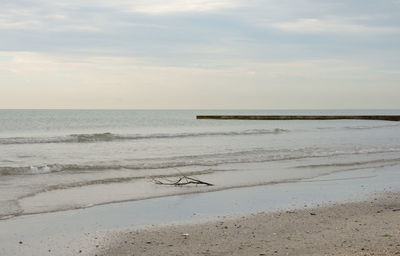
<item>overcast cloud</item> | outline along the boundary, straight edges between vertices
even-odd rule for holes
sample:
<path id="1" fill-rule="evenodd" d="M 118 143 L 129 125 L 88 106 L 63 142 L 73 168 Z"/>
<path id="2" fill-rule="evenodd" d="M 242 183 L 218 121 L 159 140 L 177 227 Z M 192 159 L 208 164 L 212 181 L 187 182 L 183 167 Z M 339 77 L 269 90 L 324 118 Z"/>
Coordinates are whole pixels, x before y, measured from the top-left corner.
<path id="1" fill-rule="evenodd" d="M 365 0 L 213 0 L 60 0 L 16 0 L 10 1 L 0 0 L 0 108 L 400 108 L 398 97 L 400 93 L 400 1 L 396 0 L 375 1 Z"/>

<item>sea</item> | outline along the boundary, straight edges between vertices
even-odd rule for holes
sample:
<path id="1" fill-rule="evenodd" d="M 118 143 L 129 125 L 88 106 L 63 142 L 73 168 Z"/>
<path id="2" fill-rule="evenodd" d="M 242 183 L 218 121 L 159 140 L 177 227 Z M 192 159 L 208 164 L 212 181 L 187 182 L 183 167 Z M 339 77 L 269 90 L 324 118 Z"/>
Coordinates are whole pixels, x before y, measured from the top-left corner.
<path id="1" fill-rule="evenodd" d="M 185 194 L 202 193 L 235 188 L 259 186 L 271 186 L 281 183 L 289 184 L 337 173 L 374 168 L 378 171 L 387 167 L 400 168 L 400 122 L 368 120 L 198 120 L 195 115 L 382 115 L 400 115 L 400 110 L 0 110 L 0 219 L 8 219 L 23 215 L 62 211 L 85 208 L 108 204 Z M 187 176 L 214 185 L 192 184 L 180 186 L 169 185 Z"/>

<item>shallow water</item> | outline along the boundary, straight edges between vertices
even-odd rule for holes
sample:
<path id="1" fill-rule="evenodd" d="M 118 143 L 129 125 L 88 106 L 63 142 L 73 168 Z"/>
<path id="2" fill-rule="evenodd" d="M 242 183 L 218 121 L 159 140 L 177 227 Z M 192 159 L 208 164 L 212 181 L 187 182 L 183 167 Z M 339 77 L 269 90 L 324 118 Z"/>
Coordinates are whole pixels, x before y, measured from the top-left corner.
<path id="1" fill-rule="evenodd" d="M 327 174 L 365 168 L 400 166 L 400 123 L 384 121 L 354 120 L 321 120 L 305 121 L 297 120 L 275 121 L 205 120 L 195 120 L 196 114 L 318 114 L 322 115 L 329 114 L 399 114 L 400 110 L 383 111 L 249 111 L 173 110 L 169 111 L 141 110 L 0 110 L 0 217 L 5 218 L 27 214 L 89 207 L 94 205 L 172 195 L 228 189 L 234 187 L 248 187 L 265 184 L 273 184 L 319 177 Z M 211 187 L 196 186 L 180 187 L 155 185 L 152 179 L 167 175 L 171 179 L 185 173 L 216 185 Z"/>

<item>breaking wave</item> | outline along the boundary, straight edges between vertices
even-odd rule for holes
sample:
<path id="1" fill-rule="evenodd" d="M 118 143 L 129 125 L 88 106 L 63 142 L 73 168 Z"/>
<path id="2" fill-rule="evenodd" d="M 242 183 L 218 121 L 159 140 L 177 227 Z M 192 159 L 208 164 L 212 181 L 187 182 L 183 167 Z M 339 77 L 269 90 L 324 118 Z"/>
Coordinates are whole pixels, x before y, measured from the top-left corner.
<path id="1" fill-rule="evenodd" d="M 297 166 L 297 168 L 320 168 L 339 167 L 350 167 L 367 165 L 374 164 L 385 164 L 396 163 L 400 163 L 400 158 L 391 158 L 389 159 L 381 159 L 364 161 L 350 162 L 344 162 L 346 163 L 340 162 L 335 163 L 321 164 L 305 165 Z"/>
<path id="2" fill-rule="evenodd" d="M 395 124 L 389 123 L 391 124 L 377 125 L 358 125 L 339 127 L 317 127 L 318 130 L 363 130 L 380 129 L 386 128 L 399 127 L 400 125 L 400 124 Z"/>
<path id="3" fill-rule="evenodd" d="M 43 174 L 59 172 L 85 172 L 96 171 L 119 170 L 137 170 L 156 169 L 179 168 L 194 166 L 205 166 L 209 167 L 224 164 L 251 163 L 300 159 L 320 157 L 328 157 L 344 155 L 373 154 L 400 152 L 400 148 L 389 148 L 373 147 L 371 148 L 349 149 L 340 150 L 317 148 L 281 149 L 276 150 L 258 149 L 243 151 L 211 154 L 191 155 L 186 155 L 169 157 L 134 159 L 125 159 L 122 163 L 111 164 L 108 162 L 98 162 L 86 164 L 64 164 L 57 163 L 27 166 L 4 166 L 0 167 L 0 175 L 28 175 Z M 315 166 L 306 166 L 310 168 Z M 323 165 L 316 167 L 324 167 Z"/>
<path id="4" fill-rule="evenodd" d="M 30 144 L 53 143 L 82 143 L 105 142 L 115 141 L 132 140 L 157 139 L 180 138 L 192 137 L 211 136 L 228 136 L 251 135 L 278 134 L 288 132 L 288 130 L 277 128 L 271 130 L 267 129 L 256 129 L 240 131 L 220 132 L 209 132 L 187 133 L 167 133 L 145 134 L 139 134 L 123 135 L 110 133 L 108 132 L 104 133 L 82 134 L 73 134 L 64 136 L 44 137 L 18 137 L 0 138 L 0 144 Z"/>
<path id="5" fill-rule="evenodd" d="M 367 126 L 361 126 L 363 125 L 357 126 L 348 126 L 344 127 L 345 129 L 354 130 L 359 130 L 376 129 L 387 128 L 396 127 L 400 126 L 399 124 L 388 124 L 386 125 Z"/>

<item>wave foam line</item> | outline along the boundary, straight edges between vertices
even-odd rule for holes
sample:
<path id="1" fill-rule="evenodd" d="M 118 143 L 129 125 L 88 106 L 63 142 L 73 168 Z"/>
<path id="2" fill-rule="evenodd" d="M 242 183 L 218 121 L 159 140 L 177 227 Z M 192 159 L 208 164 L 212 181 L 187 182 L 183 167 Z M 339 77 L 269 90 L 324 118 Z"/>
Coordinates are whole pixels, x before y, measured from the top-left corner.
<path id="1" fill-rule="evenodd" d="M 320 157 L 328 157 L 344 155 L 374 154 L 400 152 L 400 148 L 377 148 L 349 150 L 334 150 L 328 151 L 317 148 L 304 148 L 300 149 L 286 149 L 274 150 L 258 149 L 246 151 L 198 155 L 189 155 L 161 158 L 127 159 L 129 163 L 111 164 L 99 162 L 92 164 L 47 164 L 32 166 L 6 166 L 0 167 L 0 175 L 28 175 L 45 174 L 57 172 L 68 171 L 72 172 L 77 171 L 96 171 L 119 170 L 135 170 L 156 169 L 179 168 L 191 166 L 215 166 L 223 164 L 228 164 L 277 161 L 300 159 Z"/>
<path id="2" fill-rule="evenodd" d="M 9 144 L 30 144 L 53 143 L 85 143 L 118 141 L 129 140 L 152 139 L 184 138 L 189 137 L 214 136 L 228 136 L 251 135 L 274 134 L 278 134 L 288 132 L 288 130 L 277 128 L 271 130 L 265 129 L 257 129 L 241 131 L 219 132 L 210 132 L 188 133 L 180 133 L 170 134 L 166 133 L 148 134 L 149 135 L 143 134 L 121 135 L 107 132 L 105 133 L 81 134 L 73 134 L 64 136 L 48 137 L 18 137 L 0 138 L 0 144 L 6 145 Z"/>
<path id="3" fill-rule="evenodd" d="M 361 166 L 373 164 L 389 163 L 387 164 L 394 163 L 400 163 L 400 158 L 391 158 L 389 159 L 381 159 L 365 161 L 349 162 L 344 162 L 346 163 L 341 162 L 335 163 L 324 164 L 304 165 L 298 166 L 295 168 L 320 168 L 339 167 L 346 167 Z"/>

